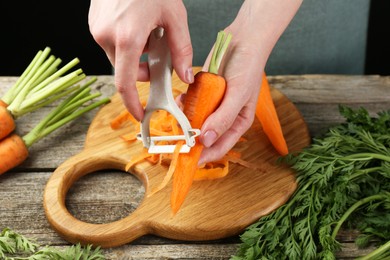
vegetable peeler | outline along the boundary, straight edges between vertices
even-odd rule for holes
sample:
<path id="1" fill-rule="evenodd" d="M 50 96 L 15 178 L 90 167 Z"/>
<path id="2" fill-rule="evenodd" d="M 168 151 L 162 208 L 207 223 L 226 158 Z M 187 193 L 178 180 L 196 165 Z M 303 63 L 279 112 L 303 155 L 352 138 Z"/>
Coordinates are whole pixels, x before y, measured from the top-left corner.
<path id="1" fill-rule="evenodd" d="M 137 137 L 140 140 L 142 140 L 144 147 L 148 148 L 148 153 L 173 153 L 176 145 L 172 144 L 157 144 L 158 141 L 172 141 L 185 140 L 186 142 L 181 148 L 180 153 L 188 153 L 195 144 L 195 138 L 200 135 L 200 130 L 192 128 L 186 116 L 178 106 L 173 98 L 172 89 L 172 65 L 169 47 L 168 48 L 167 36 L 162 27 L 159 27 L 153 30 L 149 38 L 149 46 L 148 62 L 150 77 L 150 91 L 148 101 L 145 110 L 144 118 L 141 122 L 140 132 Z M 182 129 L 184 135 L 158 136 L 150 136 L 150 122 L 152 114 L 158 110 L 165 110 L 175 117 Z"/>

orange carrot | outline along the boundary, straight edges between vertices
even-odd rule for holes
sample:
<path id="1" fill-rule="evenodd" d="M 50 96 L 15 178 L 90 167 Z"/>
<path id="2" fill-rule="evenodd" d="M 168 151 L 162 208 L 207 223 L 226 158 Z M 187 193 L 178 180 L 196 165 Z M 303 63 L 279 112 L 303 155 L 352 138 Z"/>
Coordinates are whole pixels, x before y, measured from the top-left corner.
<path id="1" fill-rule="evenodd" d="M 275 106 L 272 98 L 269 84 L 267 79 L 265 73 L 263 75 L 261 87 L 256 108 L 256 116 L 259 120 L 262 126 L 265 133 L 269 139 L 272 144 L 280 155 L 288 155 L 288 147 L 285 140 Z"/>
<path id="2" fill-rule="evenodd" d="M 226 80 L 221 76 L 217 75 L 219 65 L 221 61 L 221 56 L 226 50 L 230 40 L 230 34 L 226 39 L 224 32 L 219 32 L 214 49 L 213 56 L 210 63 L 210 67 L 208 72 L 200 72 L 195 75 L 194 82 L 189 85 L 184 103 L 184 113 L 187 117 L 192 127 L 200 129 L 208 116 L 218 108 L 223 98 L 226 88 Z M 198 162 L 204 146 L 198 141 L 191 149 L 189 153 L 180 154 L 173 177 L 173 187 L 171 195 L 171 209 L 175 215 L 184 201 L 189 191 L 193 181 L 195 173 L 198 168 Z"/>
<path id="3" fill-rule="evenodd" d="M 187 117 L 192 127 L 200 129 L 208 116 L 216 110 L 220 104 L 225 92 L 226 87 L 226 83 L 224 78 L 218 75 L 207 72 L 200 72 L 195 75 L 194 83 L 189 86 L 184 103 L 184 113 Z M 173 188 L 171 196 L 171 206 L 173 213 L 177 212 L 182 204 L 192 184 L 195 173 L 198 167 L 198 162 L 204 146 L 198 141 L 191 149 L 189 153 L 182 153 L 179 157 L 173 178 Z"/>
<path id="4" fill-rule="evenodd" d="M 23 162 L 28 156 L 28 149 L 25 143 L 21 137 L 15 134 L 12 134 L 0 141 L 0 175 L 17 166 Z"/>
<path id="5" fill-rule="evenodd" d="M 0 106 L 0 140 L 4 138 L 12 132 L 15 128 L 15 122 L 13 117 L 10 112 L 5 108 L 7 107 Z"/>

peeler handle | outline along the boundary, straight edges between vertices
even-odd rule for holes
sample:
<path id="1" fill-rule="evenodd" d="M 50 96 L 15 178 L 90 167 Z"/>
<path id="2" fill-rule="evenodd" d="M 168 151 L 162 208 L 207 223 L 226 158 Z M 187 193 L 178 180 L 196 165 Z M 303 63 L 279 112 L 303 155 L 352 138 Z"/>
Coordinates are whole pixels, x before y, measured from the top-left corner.
<path id="1" fill-rule="evenodd" d="M 152 31 L 149 40 L 149 49 L 148 62 L 150 77 L 150 92 L 147 104 L 145 110 L 144 118 L 141 123 L 141 138 L 145 147 L 149 148 L 151 144 L 149 124 L 153 112 L 157 110 L 165 110 L 174 116 L 182 128 L 187 146 L 191 147 L 195 145 L 195 137 L 199 130 L 193 130 L 187 118 L 177 105 L 173 97 L 172 88 L 172 67 L 171 56 L 167 40 L 167 36 L 162 27 L 158 27 Z"/>

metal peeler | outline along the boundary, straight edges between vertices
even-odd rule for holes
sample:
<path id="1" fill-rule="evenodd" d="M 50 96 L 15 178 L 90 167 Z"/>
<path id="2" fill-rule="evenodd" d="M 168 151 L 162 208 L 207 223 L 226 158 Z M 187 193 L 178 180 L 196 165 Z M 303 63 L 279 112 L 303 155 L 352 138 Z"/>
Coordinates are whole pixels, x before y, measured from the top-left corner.
<path id="1" fill-rule="evenodd" d="M 150 92 L 147 104 L 145 110 L 144 118 L 141 122 L 141 131 L 138 135 L 138 139 L 142 140 L 144 147 L 148 148 L 148 153 L 173 153 L 176 145 L 161 145 L 155 143 L 158 141 L 173 141 L 184 140 L 187 142 L 181 148 L 180 153 L 188 153 L 195 144 L 195 137 L 200 136 L 200 130 L 192 128 L 187 118 L 177 105 L 173 97 L 172 90 L 172 67 L 171 58 L 166 35 L 163 28 L 159 27 L 153 30 L 149 38 L 149 46 L 148 63 L 150 75 Z M 180 125 L 184 135 L 158 136 L 150 136 L 150 128 L 149 128 L 151 116 L 157 110 L 165 110 L 175 117 Z"/>

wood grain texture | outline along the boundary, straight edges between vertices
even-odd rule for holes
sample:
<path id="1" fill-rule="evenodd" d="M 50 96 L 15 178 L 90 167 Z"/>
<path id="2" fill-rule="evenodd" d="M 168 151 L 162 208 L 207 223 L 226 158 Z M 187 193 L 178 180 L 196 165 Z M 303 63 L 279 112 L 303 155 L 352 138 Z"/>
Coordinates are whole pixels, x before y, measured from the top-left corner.
<path id="1" fill-rule="evenodd" d="M 83 149 L 87 131 L 97 111 L 92 111 L 83 118 L 67 125 L 31 147 L 30 156 L 26 162 L 9 172 L 0 176 L 0 228 L 9 227 L 29 237 L 34 238 L 41 245 L 49 244 L 60 249 L 71 244 L 59 236 L 50 226 L 45 216 L 43 206 L 43 190 L 47 181 L 55 169 L 70 157 L 78 153 Z M 338 111 L 338 103 L 344 103 L 354 107 L 364 106 L 373 114 L 384 109 L 390 109 L 390 77 L 372 76 L 328 75 L 283 75 L 269 77 L 270 85 L 281 91 L 290 99 L 303 115 L 312 136 L 317 136 L 329 127 L 342 121 Z M 66 204 L 73 215 L 82 220 L 92 223 L 109 223 L 129 215 L 141 202 L 145 192 L 143 184 L 135 177 L 121 171 L 103 170 L 83 177 L 77 181 L 67 193 Z M 107 259 L 228 259 L 237 249 L 240 242 L 238 236 L 204 242 L 175 240 L 152 235 L 145 235 L 128 244 L 103 251 Z M 353 242 L 357 235 L 354 231 L 344 230 L 337 236 L 343 248 L 337 255 L 337 259 L 354 259 L 371 251 L 372 247 L 360 250 Z M 25 133 L 38 123 L 39 119 L 51 109 L 48 107 L 22 118 L 18 119 L 18 133 Z M 103 91 L 104 95 L 110 97 L 115 93 L 114 76 L 98 76 L 98 82 L 93 87 Z M 17 77 L 0 77 L 0 97 L 16 81 Z M 336 101 L 331 98 L 324 99 L 328 97 L 337 97 Z"/>
<path id="2" fill-rule="evenodd" d="M 220 180 L 195 182 L 181 209 L 174 217 L 170 209 L 169 199 L 171 191 L 170 185 L 152 196 L 148 196 L 150 190 L 161 182 L 168 168 L 160 165 L 152 165 L 146 162 L 138 164 L 132 172 L 144 183 L 146 196 L 136 210 L 128 216 L 115 222 L 100 224 L 87 223 L 79 220 L 70 214 L 65 205 L 66 193 L 75 181 L 86 174 L 99 170 L 110 169 L 124 170 L 126 164 L 143 150 L 142 142 L 128 143 L 121 140 L 120 135 L 130 131 L 131 126 L 115 131 L 110 128 L 110 123 L 113 118 L 125 109 L 118 94 L 112 97 L 111 102 L 99 111 L 89 127 L 84 148 L 82 152 L 72 157 L 58 167 L 48 181 L 44 195 L 44 204 L 47 217 L 54 229 L 71 242 L 91 243 L 103 247 L 119 246 L 132 241 L 143 235 L 150 234 L 181 240 L 212 240 L 239 234 L 250 224 L 283 204 L 295 190 L 296 186 L 293 170 L 276 162 L 279 155 L 272 146 L 262 130 L 261 126 L 257 120 L 244 136 L 248 141 L 236 145 L 235 149 L 241 152 L 243 159 L 256 165 L 258 169 L 254 170 L 231 163 L 228 176 Z M 310 141 L 307 126 L 298 110 L 281 92 L 273 89 L 272 94 L 279 115 L 286 140 L 291 151 L 296 151 L 308 145 Z M 138 91 L 141 99 L 148 98 L 149 83 L 138 83 Z M 187 88 L 174 74 L 172 85 L 183 91 Z"/>

